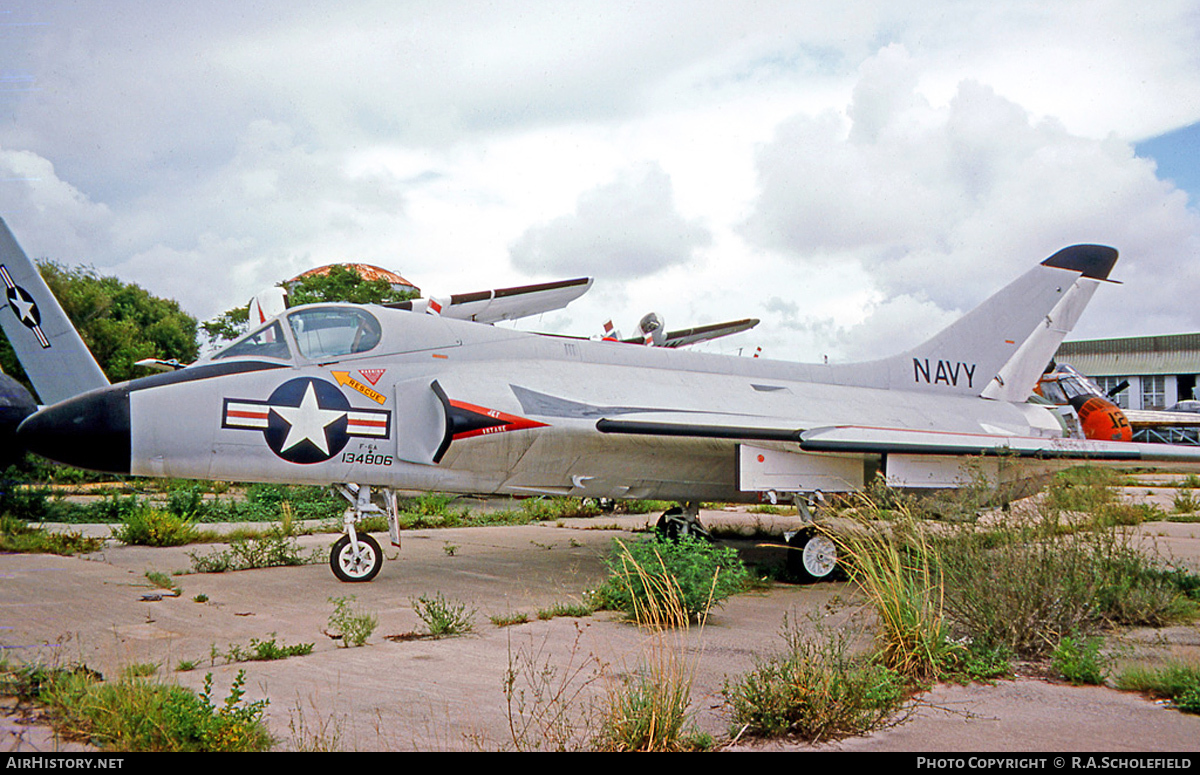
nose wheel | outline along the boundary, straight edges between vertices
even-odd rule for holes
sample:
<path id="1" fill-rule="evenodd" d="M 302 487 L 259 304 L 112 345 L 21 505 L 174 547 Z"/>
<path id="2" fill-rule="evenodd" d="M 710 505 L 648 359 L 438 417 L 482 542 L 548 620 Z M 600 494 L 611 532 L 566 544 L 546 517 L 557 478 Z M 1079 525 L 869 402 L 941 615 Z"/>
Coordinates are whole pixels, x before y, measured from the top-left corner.
<path id="1" fill-rule="evenodd" d="M 351 535 L 343 535 L 333 546 L 330 557 L 331 568 L 336 577 L 342 582 L 366 582 L 372 580 L 379 572 L 383 563 L 383 554 L 379 545 L 368 533 L 356 534 L 352 542 Z"/>
<path id="2" fill-rule="evenodd" d="M 385 556 L 376 540 L 366 533 L 357 531 L 354 526 L 366 515 L 383 513 L 387 517 L 390 542 L 396 547 L 400 547 L 397 500 L 395 491 L 389 488 L 382 488 L 384 507 L 380 508 L 372 502 L 372 490 L 370 486 L 349 483 L 337 486 L 339 491 L 351 504 L 344 517 L 344 534 L 334 545 L 330 554 L 330 566 L 336 577 L 343 582 L 369 582 L 379 573 Z"/>

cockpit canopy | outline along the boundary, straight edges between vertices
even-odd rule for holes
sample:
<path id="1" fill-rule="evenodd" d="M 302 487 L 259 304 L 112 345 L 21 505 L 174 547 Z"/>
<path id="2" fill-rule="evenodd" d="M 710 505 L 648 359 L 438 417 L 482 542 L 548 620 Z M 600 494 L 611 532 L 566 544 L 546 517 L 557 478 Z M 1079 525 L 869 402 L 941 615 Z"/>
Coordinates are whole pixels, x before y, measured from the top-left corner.
<path id="1" fill-rule="evenodd" d="M 315 306 L 294 310 L 285 316 L 300 356 L 309 360 L 322 361 L 370 351 L 379 344 L 383 330 L 376 316 L 360 308 L 332 306 Z M 290 359 L 292 355 L 283 327 L 278 319 L 246 335 L 212 357 L 213 360 L 237 357 L 262 357 L 276 359 Z"/>

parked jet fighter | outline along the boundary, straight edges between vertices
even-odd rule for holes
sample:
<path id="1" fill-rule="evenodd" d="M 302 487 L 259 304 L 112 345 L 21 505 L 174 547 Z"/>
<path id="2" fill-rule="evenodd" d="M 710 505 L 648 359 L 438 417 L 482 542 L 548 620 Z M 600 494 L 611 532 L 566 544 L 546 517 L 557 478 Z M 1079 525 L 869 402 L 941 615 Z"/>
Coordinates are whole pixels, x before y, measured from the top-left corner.
<path id="1" fill-rule="evenodd" d="M 963 483 L 962 456 L 1018 460 L 1036 468 L 1086 459 L 1135 463 L 1200 460 L 1200 449 L 1068 438 L 1050 408 L 1025 402 L 1047 363 L 1117 259 L 1116 249 L 1080 244 L 1055 253 L 926 343 L 892 358 L 861 364 L 810 365 L 542 335 L 376 306 L 321 304 L 289 309 L 207 359 L 180 370 L 113 385 L 84 381 L 86 391 L 44 407 L 23 421 L 17 434 L 30 450 L 54 460 L 100 471 L 147 476 L 336 485 L 355 503 L 330 559 L 335 574 L 344 581 L 370 581 L 382 566 L 382 552 L 373 538 L 354 529 L 356 518 L 375 509 L 370 490 L 382 487 L 393 543 L 398 543 L 395 489 L 485 494 L 534 494 L 678 500 L 693 518 L 700 500 L 750 502 L 769 495 L 853 491 L 876 469 L 894 486 L 951 488 Z M 47 356 L 61 344 L 41 345 L 22 303 L 49 309 L 53 298 L 28 275 L 14 273 L 13 314 L 1 316 L 10 338 L 26 338 L 21 358 Z M 29 264 L 10 236 L 0 240 L 0 262 L 9 267 Z M 819 578 L 833 570 L 828 558 L 813 550 L 810 574 Z M 76 347 L 67 365 L 87 367 Z"/>

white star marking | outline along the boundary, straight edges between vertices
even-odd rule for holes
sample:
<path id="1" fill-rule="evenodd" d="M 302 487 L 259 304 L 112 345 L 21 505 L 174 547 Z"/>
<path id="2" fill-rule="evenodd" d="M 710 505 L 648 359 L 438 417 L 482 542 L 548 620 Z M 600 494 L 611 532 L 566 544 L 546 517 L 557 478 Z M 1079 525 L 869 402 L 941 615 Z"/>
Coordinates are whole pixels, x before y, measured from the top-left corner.
<path id="1" fill-rule="evenodd" d="M 16 313 L 23 323 L 30 324 L 34 321 L 31 314 L 32 309 L 36 304 L 32 301 L 27 301 L 18 294 L 10 300 Z"/>
<path id="2" fill-rule="evenodd" d="M 330 454 L 324 428 L 346 415 L 345 410 L 329 410 L 321 408 L 317 400 L 313 384 L 310 382 L 299 407 L 271 406 L 272 410 L 290 424 L 287 436 L 280 451 L 284 452 L 307 440 L 314 444 L 324 454 Z"/>

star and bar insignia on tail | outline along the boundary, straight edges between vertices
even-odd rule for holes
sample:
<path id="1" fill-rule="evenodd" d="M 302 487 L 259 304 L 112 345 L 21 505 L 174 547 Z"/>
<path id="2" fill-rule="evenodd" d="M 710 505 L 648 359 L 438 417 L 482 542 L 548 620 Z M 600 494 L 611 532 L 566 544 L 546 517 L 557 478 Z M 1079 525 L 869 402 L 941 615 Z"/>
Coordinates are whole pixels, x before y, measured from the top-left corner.
<path id="1" fill-rule="evenodd" d="M 39 310 L 35 301 L 24 288 L 16 285 L 5 265 L 0 265 L 0 277 L 6 288 L 6 295 L 8 304 L 21 323 L 32 331 L 43 349 L 51 348 L 50 342 L 40 327 L 41 318 Z"/>

